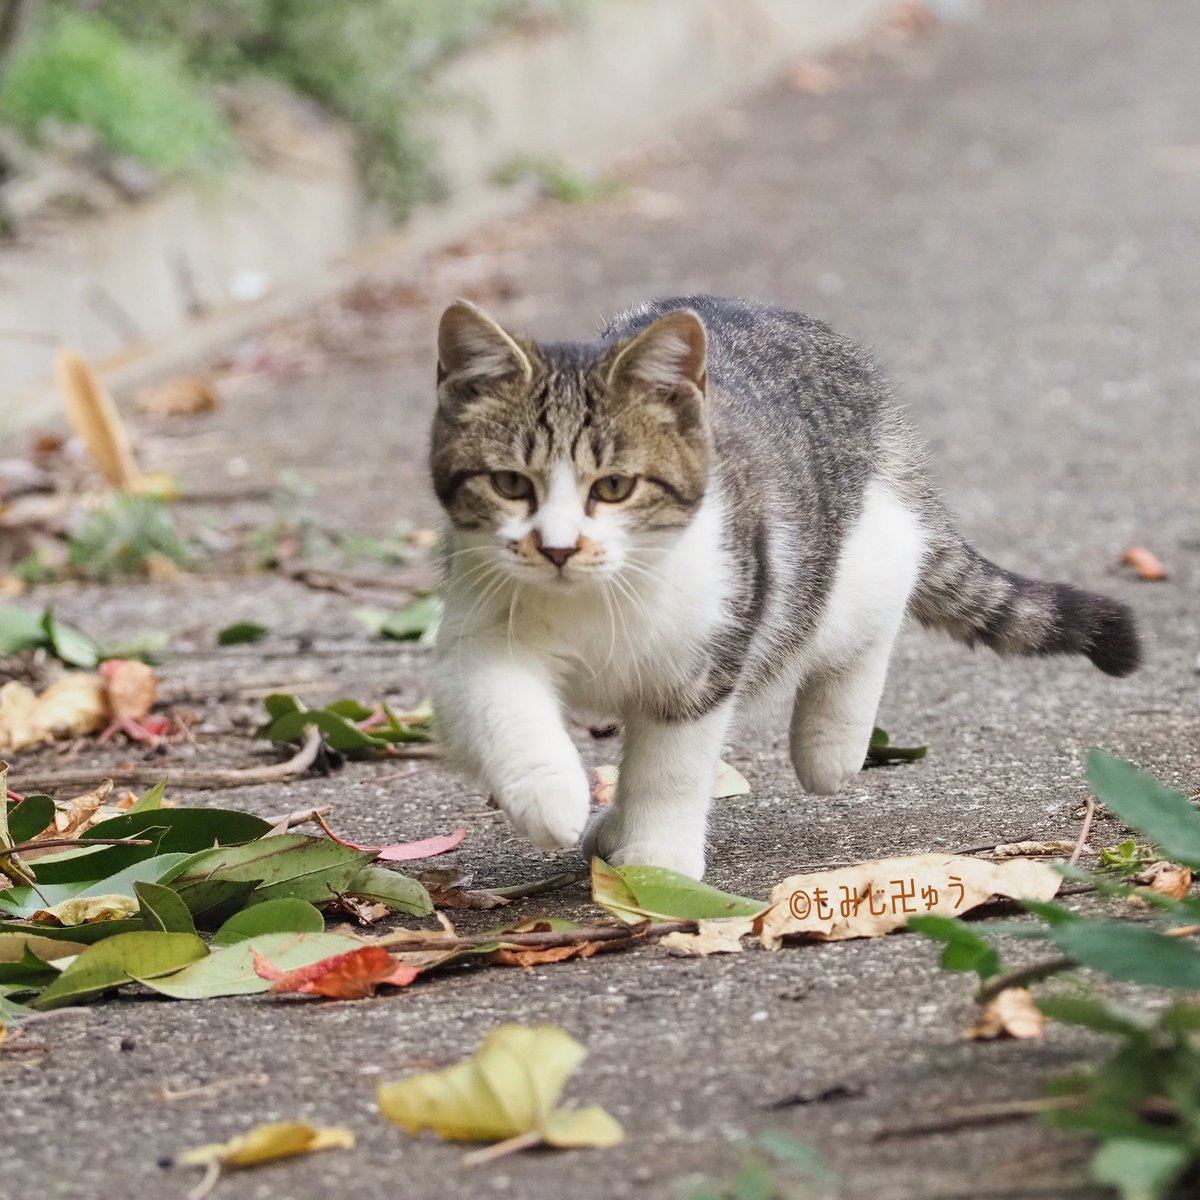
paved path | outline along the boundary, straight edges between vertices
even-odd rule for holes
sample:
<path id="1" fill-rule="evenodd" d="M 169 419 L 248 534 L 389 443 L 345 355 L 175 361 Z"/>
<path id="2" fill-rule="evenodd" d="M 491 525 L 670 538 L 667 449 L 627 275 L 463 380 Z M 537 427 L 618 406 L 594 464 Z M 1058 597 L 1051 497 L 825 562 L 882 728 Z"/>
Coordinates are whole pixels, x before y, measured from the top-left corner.
<path id="1" fill-rule="evenodd" d="M 1200 370 L 1199 29 L 1192 0 L 1007 0 L 864 70 L 826 97 L 781 89 L 715 118 L 637 174 L 632 199 L 540 214 L 482 242 L 505 286 L 470 286 L 499 312 L 546 336 L 589 332 L 601 313 L 647 295 L 699 289 L 762 296 L 816 313 L 873 346 L 928 439 L 950 502 L 979 546 L 1007 565 L 1108 590 L 1138 607 L 1150 647 L 1145 671 L 1115 682 L 1078 663 L 1003 663 L 912 631 L 901 640 L 881 719 L 898 739 L 931 744 L 925 763 L 866 775 L 836 800 L 801 795 L 785 761 L 781 725 L 748 731 L 732 751 L 754 794 L 719 806 L 710 879 L 754 895 L 800 864 L 1078 831 L 1083 750 L 1100 743 L 1195 791 L 1200 542 L 1196 521 Z M 728 1172 L 735 1133 L 782 1128 L 813 1144 L 840 1173 L 847 1200 L 1082 1195 L 1079 1148 L 1029 1124 L 872 1144 L 874 1131 L 969 1103 L 1029 1096 L 1087 1046 L 1055 1030 L 1042 1044 L 963 1042 L 971 988 L 937 969 L 931 946 L 902 937 L 701 961 L 674 960 L 653 949 L 540 969 L 459 973 L 375 1004 L 298 1006 L 257 999 L 191 1005 L 123 999 L 44 1027 L 54 1052 L 44 1066 L 7 1075 L 6 1161 L 0 1196 L 182 1196 L 186 1180 L 155 1167 L 157 1158 L 271 1118 L 296 1117 L 354 1126 L 360 1147 L 222 1180 L 217 1194 L 231 1200 L 364 1196 L 671 1197 L 691 1171 Z M 337 354 L 319 375 L 266 387 L 191 427 L 215 438 L 183 474 L 210 481 L 236 453 L 261 477 L 284 465 L 309 473 L 327 522 L 378 528 L 399 516 L 432 521 L 422 470 L 435 313 L 466 259 L 445 259 L 424 283 L 426 300 L 372 327 L 381 339 L 368 363 Z M 373 1084 L 426 1060 L 461 1056 L 500 1020 L 561 1022 L 592 1051 L 571 1093 L 604 1104 L 626 1124 L 630 1140 L 619 1152 L 520 1156 L 469 1174 L 454 1147 L 400 1135 L 372 1113 Z M 273 580 L 65 593 L 59 607 L 99 631 L 159 625 L 182 647 L 204 645 L 233 616 L 262 617 L 283 633 L 317 635 L 302 658 L 281 637 L 260 652 L 192 653 L 164 666 L 164 683 L 214 692 L 231 677 L 312 681 L 329 693 L 419 698 L 427 663 L 420 651 L 378 652 L 351 618 L 352 601 Z M 378 787 L 368 766 L 292 787 L 237 794 L 263 813 L 329 800 L 345 833 L 366 841 L 436 833 L 461 820 L 472 834 L 454 860 L 486 883 L 525 880 L 573 860 L 531 851 L 485 814 L 480 798 L 433 766 Z M 1148 543 L 1173 569 L 1168 584 L 1142 585 L 1113 571 L 1122 547 Z M 152 1098 L 163 1082 L 192 1086 L 254 1071 L 270 1082 L 170 1104 Z M 245 702 L 206 706 L 210 719 L 253 718 Z M 829 1099 L 771 1109 L 772 1101 L 830 1090 Z M 205 754 L 244 755 L 244 745 L 215 738 Z M 558 898 L 555 912 L 584 911 L 582 890 Z"/>

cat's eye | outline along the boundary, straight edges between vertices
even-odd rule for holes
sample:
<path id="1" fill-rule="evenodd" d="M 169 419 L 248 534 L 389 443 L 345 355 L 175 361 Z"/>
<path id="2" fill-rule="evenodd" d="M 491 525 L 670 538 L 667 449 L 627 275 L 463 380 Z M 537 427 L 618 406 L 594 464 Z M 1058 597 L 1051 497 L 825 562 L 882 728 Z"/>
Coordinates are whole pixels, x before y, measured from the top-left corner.
<path id="1" fill-rule="evenodd" d="M 496 492 L 505 499 L 514 500 L 522 500 L 530 498 L 533 494 L 533 485 L 530 478 L 520 473 L 512 471 L 498 471 L 492 473 L 490 477 L 492 485 Z"/>
<path id="2" fill-rule="evenodd" d="M 593 499 L 606 503 L 618 503 L 625 500 L 631 495 L 636 483 L 636 477 L 632 476 L 613 474 L 598 479 L 591 488 L 591 495 Z"/>

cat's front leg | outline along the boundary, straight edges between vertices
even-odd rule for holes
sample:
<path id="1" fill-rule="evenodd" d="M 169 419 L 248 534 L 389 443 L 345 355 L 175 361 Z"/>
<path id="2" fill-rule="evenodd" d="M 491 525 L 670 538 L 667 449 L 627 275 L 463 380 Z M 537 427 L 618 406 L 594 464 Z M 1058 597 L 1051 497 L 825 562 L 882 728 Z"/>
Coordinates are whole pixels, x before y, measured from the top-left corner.
<path id="1" fill-rule="evenodd" d="M 553 678 L 546 663 L 503 644 L 484 641 L 457 646 L 439 662 L 432 690 L 441 736 L 453 759 L 474 772 L 521 835 L 543 848 L 562 848 L 577 844 L 586 823 L 589 805 L 589 781 L 567 731 Z"/>
<path id="2" fill-rule="evenodd" d="M 585 839 L 585 850 L 615 865 L 648 865 L 669 869 L 699 879 L 705 870 L 705 834 L 715 774 L 723 742 L 732 715 L 733 701 L 728 701 L 699 719 L 669 723 L 638 716 L 627 720 L 624 749 L 613 806 L 598 814 Z"/>

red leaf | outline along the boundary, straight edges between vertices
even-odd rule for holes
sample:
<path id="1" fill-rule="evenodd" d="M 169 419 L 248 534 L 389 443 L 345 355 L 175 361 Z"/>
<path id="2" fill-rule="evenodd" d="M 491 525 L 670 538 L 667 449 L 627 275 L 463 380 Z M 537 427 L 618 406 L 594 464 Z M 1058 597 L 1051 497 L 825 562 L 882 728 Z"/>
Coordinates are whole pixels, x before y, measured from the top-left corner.
<path id="1" fill-rule="evenodd" d="M 420 970 L 396 962 L 383 947 L 365 946 L 358 949 L 328 958 L 290 972 L 282 972 L 255 952 L 253 963 L 256 974 L 273 982 L 271 991 L 277 993 L 296 992 L 319 995 L 336 999 L 358 999 L 372 996 L 379 985 L 406 986 L 418 977 Z"/>
<path id="2" fill-rule="evenodd" d="M 453 833 L 416 841 L 374 846 L 358 844 L 343 839 L 333 832 L 323 818 L 318 816 L 318 820 L 325 833 L 337 843 L 350 848 L 374 852 L 377 860 L 387 862 L 405 861 L 424 858 L 444 853 L 458 846 L 466 838 L 467 831 L 465 827 L 458 828 Z"/>

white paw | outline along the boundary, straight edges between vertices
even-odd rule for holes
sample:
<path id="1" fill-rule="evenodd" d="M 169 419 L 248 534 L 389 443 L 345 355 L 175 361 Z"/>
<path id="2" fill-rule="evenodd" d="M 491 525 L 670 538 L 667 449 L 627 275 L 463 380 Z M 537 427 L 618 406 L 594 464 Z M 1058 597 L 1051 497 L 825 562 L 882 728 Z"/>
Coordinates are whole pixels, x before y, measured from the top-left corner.
<path id="1" fill-rule="evenodd" d="M 670 870 L 695 879 L 702 879 L 705 869 L 705 853 L 703 833 L 688 832 L 681 836 L 667 837 L 665 829 L 660 836 L 650 837 L 631 834 L 622 828 L 619 811 L 607 809 L 598 814 L 589 826 L 583 842 L 583 849 L 587 859 L 597 855 L 612 866 L 651 866 Z"/>
<path id="2" fill-rule="evenodd" d="M 550 849 L 568 848 L 577 844 L 587 822 L 589 807 L 589 785 L 587 777 L 580 764 L 575 762 L 561 764 L 549 763 L 528 771 L 520 781 L 494 789 L 493 796 L 517 832 L 539 847 Z"/>
<path id="3" fill-rule="evenodd" d="M 814 747 L 810 744 L 792 747 L 792 762 L 800 783 L 807 792 L 820 795 L 834 795 L 841 791 L 862 766 L 865 758 L 865 746 L 855 744 L 827 745 Z"/>

